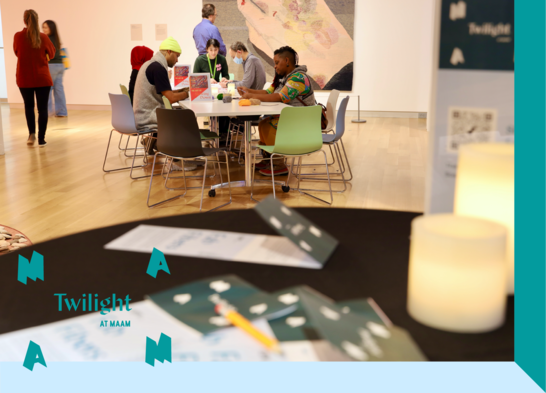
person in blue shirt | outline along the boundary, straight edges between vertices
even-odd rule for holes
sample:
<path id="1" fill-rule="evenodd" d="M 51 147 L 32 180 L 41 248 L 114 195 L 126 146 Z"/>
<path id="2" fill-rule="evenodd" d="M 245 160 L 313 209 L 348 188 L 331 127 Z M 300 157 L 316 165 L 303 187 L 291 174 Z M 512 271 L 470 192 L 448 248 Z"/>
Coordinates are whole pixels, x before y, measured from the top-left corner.
<path id="1" fill-rule="evenodd" d="M 204 4 L 202 11 L 202 16 L 203 20 L 194 28 L 193 36 L 199 55 L 207 54 L 207 50 L 206 45 L 209 39 L 213 38 L 219 41 L 220 45 L 219 53 L 223 56 L 227 54 L 225 45 L 218 29 L 214 24 L 217 16 L 217 12 L 215 6 L 212 4 Z"/>

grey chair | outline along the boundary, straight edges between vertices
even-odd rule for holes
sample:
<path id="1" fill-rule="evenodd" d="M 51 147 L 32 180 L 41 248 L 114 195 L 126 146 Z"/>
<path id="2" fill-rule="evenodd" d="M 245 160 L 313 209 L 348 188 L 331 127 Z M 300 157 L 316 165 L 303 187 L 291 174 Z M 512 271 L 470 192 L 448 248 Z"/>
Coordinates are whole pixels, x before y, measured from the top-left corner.
<path id="1" fill-rule="evenodd" d="M 111 130 L 103 165 L 103 171 L 108 173 L 123 170 L 130 169 L 130 177 L 135 180 L 149 176 L 133 177 L 133 169 L 146 167 L 148 164 L 146 151 L 144 151 L 143 158 L 143 165 L 135 166 L 136 153 L 128 157 L 133 159 L 131 166 L 112 169 L 106 169 L 106 163 L 107 159 L 113 132 L 118 132 L 121 136 L 125 135 L 129 137 L 136 136 L 136 143 L 134 149 L 135 153 L 138 148 L 139 141 L 142 136 L 152 134 L 154 130 L 137 131 L 133 109 L 128 95 L 122 94 L 109 94 L 112 110 L 112 123 L 113 129 Z"/>
<path id="2" fill-rule="evenodd" d="M 229 167 L 229 159 L 226 151 L 218 148 L 202 148 L 202 142 L 201 135 L 195 114 L 192 110 L 171 110 L 158 108 L 156 112 L 158 124 L 157 151 L 154 157 L 147 201 L 148 207 L 154 207 L 181 197 L 185 196 L 189 189 L 201 189 L 200 211 L 202 211 L 207 168 L 208 163 L 218 164 L 220 175 L 220 181 L 223 185 L 223 182 L 220 164 L 225 164 L 227 172 L 229 192 L 230 198 L 228 202 L 208 211 L 216 210 L 231 203 L 232 201 Z M 205 162 L 201 187 L 188 187 L 186 182 L 185 169 L 183 171 L 184 188 L 167 188 L 167 184 L 171 170 L 172 163 L 175 158 L 182 161 L 181 166 L 184 167 L 184 160 L 192 160 L 190 161 L 202 160 Z M 167 175 L 164 182 L 165 187 L 170 190 L 185 189 L 184 193 L 152 204 L 150 204 L 150 196 L 153 182 L 156 159 L 160 156 L 166 157 L 167 171 Z M 225 162 L 220 161 L 219 153 L 223 153 L 225 157 Z M 208 196 L 214 196 L 215 192 L 212 188 Z M 210 158 L 210 156 L 216 156 L 216 159 Z"/>
<path id="3" fill-rule="evenodd" d="M 135 149 L 127 147 L 129 146 L 130 136 L 127 137 L 126 145 L 125 148 L 121 147 L 124 134 L 120 134 L 120 139 L 118 144 L 118 148 L 119 150 L 124 151 L 125 156 L 127 157 L 131 157 L 133 156 L 127 154 L 127 151 L 131 151 Z M 130 96 L 126 86 L 121 84 L 119 84 L 121 92 L 130 98 Z M 138 147 L 138 150 L 143 150 L 143 147 Z M 137 155 L 140 156 L 144 156 L 142 155 Z"/>
<path id="4" fill-rule="evenodd" d="M 344 186 L 343 190 L 336 192 L 343 192 L 347 189 L 346 182 L 351 181 L 353 177 L 350 165 L 342 140 L 345 130 L 345 120 L 347 105 L 348 107 L 349 95 L 341 101 L 336 120 L 335 134 L 322 134 L 323 144 L 333 148 L 339 169 L 339 173 L 329 173 L 330 177 L 339 175 L 342 179 L 330 179 L 331 182 L 343 182 Z M 327 180 L 329 179 L 316 177 L 317 176 L 326 175 L 326 173 L 298 174 L 292 173 L 295 175 L 301 180 L 312 180 L 316 181 L 321 180 Z M 348 170 L 350 177 L 346 179 L 345 176 L 346 170 Z"/>
<path id="5" fill-rule="evenodd" d="M 336 112 L 337 102 L 339 97 L 340 91 L 334 89 L 330 93 L 327 102 L 326 106 L 328 123 L 325 129 L 321 130 L 325 133 L 334 132 L 333 128 L 336 123 Z"/>

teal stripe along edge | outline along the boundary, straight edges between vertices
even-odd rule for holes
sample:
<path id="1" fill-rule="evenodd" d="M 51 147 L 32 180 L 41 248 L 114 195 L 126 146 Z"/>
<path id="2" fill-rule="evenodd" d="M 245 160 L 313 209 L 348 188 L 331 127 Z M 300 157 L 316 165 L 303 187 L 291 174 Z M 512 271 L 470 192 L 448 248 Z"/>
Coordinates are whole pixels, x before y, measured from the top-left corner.
<path id="1" fill-rule="evenodd" d="M 546 35 L 545 25 L 546 9 L 544 0 L 515 0 L 515 7 L 515 90 L 515 133 L 516 137 L 515 152 L 516 159 L 515 172 L 515 259 L 516 263 L 515 282 L 515 361 L 542 389 L 546 391 L 546 294 L 545 290 L 546 272 L 545 230 L 546 208 L 545 182 L 546 174 L 545 152 L 546 144 L 546 103 L 545 99 L 546 77 L 545 59 Z"/>

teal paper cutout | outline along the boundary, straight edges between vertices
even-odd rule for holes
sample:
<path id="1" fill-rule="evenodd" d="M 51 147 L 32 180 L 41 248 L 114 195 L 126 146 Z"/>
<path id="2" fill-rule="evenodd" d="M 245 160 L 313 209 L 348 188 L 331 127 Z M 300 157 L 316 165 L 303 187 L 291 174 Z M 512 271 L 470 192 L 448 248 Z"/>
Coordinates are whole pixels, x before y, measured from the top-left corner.
<path id="1" fill-rule="evenodd" d="M 158 271 L 162 270 L 169 274 L 170 274 L 166 259 L 163 253 L 159 249 L 154 248 L 148 265 L 147 274 L 148 274 L 156 279 Z"/>
<path id="2" fill-rule="evenodd" d="M 18 281 L 26 285 L 27 283 L 27 277 L 34 281 L 38 278 L 44 282 L 44 257 L 40 254 L 34 251 L 30 261 L 26 258 L 20 255 L 18 257 Z"/>
<path id="3" fill-rule="evenodd" d="M 170 337 L 162 333 L 158 343 L 146 336 L 146 349 L 145 362 L 154 367 L 154 360 L 157 360 L 162 363 L 166 360 L 172 364 L 172 341 Z"/>
<path id="4" fill-rule="evenodd" d="M 23 366 L 33 372 L 34 364 L 39 363 L 46 367 L 47 367 L 43 354 L 41 350 L 40 346 L 32 341 L 30 341 L 23 365 Z"/>

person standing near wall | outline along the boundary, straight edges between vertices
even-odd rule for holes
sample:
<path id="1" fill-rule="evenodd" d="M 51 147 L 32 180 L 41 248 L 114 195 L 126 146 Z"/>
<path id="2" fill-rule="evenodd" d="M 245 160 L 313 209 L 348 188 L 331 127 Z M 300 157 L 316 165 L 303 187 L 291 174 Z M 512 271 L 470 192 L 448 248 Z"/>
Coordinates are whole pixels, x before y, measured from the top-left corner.
<path id="1" fill-rule="evenodd" d="M 57 27 L 55 22 L 51 20 L 46 20 L 42 26 L 43 33 L 47 35 L 55 47 L 56 51 L 55 56 L 49 60 L 49 68 L 53 84 L 49 100 L 48 109 L 49 116 L 63 117 L 67 117 L 66 101 L 63 83 L 63 79 L 65 68 L 61 55 L 61 42 Z M 53 97 L 55 104 L 55 109 L 53 109 Z"/>
<path id="2" fill-rule="evenodd" d="M 209 39 L 214 38 L 220 43 L 220 49 L 219 51 L 222 56 L 227 56 L 226 48 L 218 29 L 214 24 L 217 16 L 217 12 L 215 6 L 212 4 L 204 4 L 202 11 L 202 20 L 194 29 L 193 36 L 197 50 L 199 55 L 203 55 L 207 53 L 207 43 Z"/>
<path id="3" fill-rule="evenodd" d="M 33 10 L 25 10 L 24 15 L 25 28 L 14 35 L 14 53 L 18 59 L 16 75 L 16 82 L 21 92 L 24 102 L 26 119 L 29 132 L 28 145 L 34 145 L 36 140 L 36 123 L 34 109 L 34 96 L 36 96 L 39 116 L 38 121 L 38 138 L 39 146 L 43 147 L 47 144 L 45 137 L 48 120 L 48 99 L 53 82 L 49 71 L 48 60 L 54 58 L 56 52 L 55 47 L 47 35 L 40 33 L 37 13 Z"/>
<path id="4" fill-rule="evenodd" d="M 134 91 L 135 85 L 139 71 L 143 64 L 148 61 L 153 57 L 154 53 L 151 49 L 145 46 L 135 46 L 131 52 L 131 60 L 132 70 L 130 78 L 128 93 L 133 103 Z"/>

